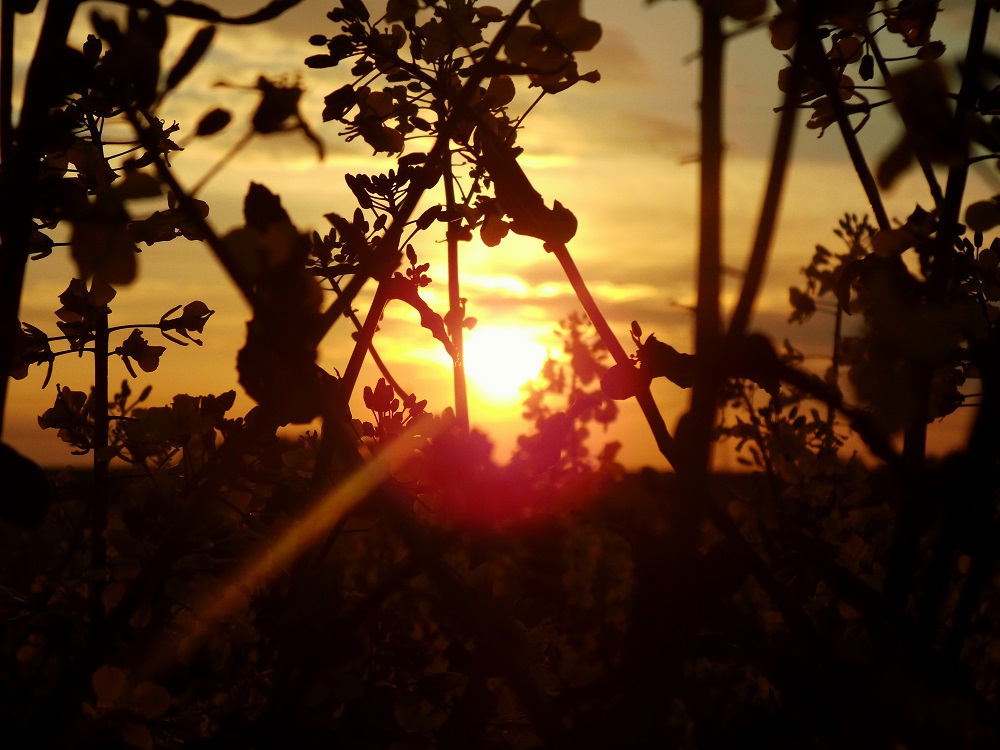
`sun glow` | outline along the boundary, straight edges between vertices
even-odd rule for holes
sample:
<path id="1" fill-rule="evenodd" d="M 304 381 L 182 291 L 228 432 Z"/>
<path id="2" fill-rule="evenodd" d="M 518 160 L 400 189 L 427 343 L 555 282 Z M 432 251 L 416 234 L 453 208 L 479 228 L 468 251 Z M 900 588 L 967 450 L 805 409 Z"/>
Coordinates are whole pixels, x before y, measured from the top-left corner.
<path id="1" fill-rule="evenodd" d="M 537 377 L 548 355 L 547 349 L 535 339 L 529 329 L 511 326 L 479 325 L 464 336 L 465 368 L 470 388 L 486 400 L 497 403 L 517 403 L 524 397 L 520 389 L 524 383 Z"/>

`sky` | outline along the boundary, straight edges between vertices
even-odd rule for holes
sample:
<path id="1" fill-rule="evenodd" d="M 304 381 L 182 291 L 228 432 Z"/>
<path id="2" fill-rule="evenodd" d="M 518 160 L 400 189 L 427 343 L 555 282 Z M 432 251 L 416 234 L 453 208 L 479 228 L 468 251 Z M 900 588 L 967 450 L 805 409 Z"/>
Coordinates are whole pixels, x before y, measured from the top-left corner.
<path id="1" fill-rule="evenodd" d="M 544 99 L 525 121 L 522 165 L 549 205 L 557 198 L 577 215 L 581 227 L 568 247 L 621 342 L 631 351 L 630 320 L 682 351 L 691 351 L 697 233 L 698 18 L 692 2 L 662 2 L 649 6 L 642 0 L 583 0 L 583 14 L 602 25 L 602 39 L 593 51 L 579 54 L 580 71 L 598 69 L 602 79 Z M 243 131 L 257 100 L 249 90 L 260 76 L 300 80 L 305 92 L 300 111 L 326 144 L 326 159 L 319 161 L 311 144 L 297 133 L 255 138 L 199 195 L 211 205 L 210 220 L 221 234 L 241 223 L 242 199 L 251 180 L 276 192 L 300 229 L 327 232 L 326 212 L 353 213 L 355 202 L 343 179 L 344 172 L 378 173 L 394 165 L 361 142 L 343 143 L 336 123 L 321 123 L 322 96 L 349 81 L 347 69 L 310 70 L 301 61 L 317 51 L 306 42 L 310 34 L 339 32 L 325 16 L 333 3 L 307 0 L 276 21 L 251 28 L 221 27 L 207 59 L 164 104 L 159 115 L 183 125 L 177 140 L 186 147 L 170 159 L 182 185 L 193 185 Z M 547 351 L 558 354 L 557 322 L 580 308 L 555 259 L 530 238 L 512 236 L 492 250 L 475 241 L 462 248 L 462 294 L 480 325 L 468 335 L 471 421 L 492 436 L 497 461 L 507 460 L 517 434 L 525 432 L 516 386 L 500 397 L 489 375 L 503 369 L 530 373 L 534 367 L 517 352 L 530 352 L 539 367 Z M 237 413 L 252 405 L 236 383 L 234 360 L 244 341 L 248 310 L 205 247 L 181 240 L 144 249 L 137 283 L 118 291 L 111 324 L 155 323 L 166 310 L 199 298 L 216 311 L 206 327 L 203 346 L 176 347 L 148 331 L 149 342 L 168 346 L 157 371 L 132 384 L 134 392 L 152 383 L 151 405 L 166 403 L 175 392 L 199 395 L 237 388 Z M 821 137 L 805 129 L 803 112 L 767 279 L 751 326 L 779 341 L 789 336 L 819 371 L 829 353 L 832 322 L 819 316 L 805 326 L 788 326 L 788 286 L 797 284 L 817 242 L 839 250 L 832 232 L 843 212 L 867 213 L 867 203 L 835 131 Z M 725 124 L 724 262 L 737 270 L 745 264 L 766 177 L 779 94 L 775 80 L 785 61 L 769 44 L 765 27 L 732 38 L 727 48 Z M 412 311 L 390 304 L 375 343 L 400 383 L 438 412 L 451 404 L 451 366 L 442 346 L 419 328 Z M 72 461 L 68 447 L 37 427 L 36 416 L 53 403 L 56 383 L 86 390 L 89 361 L 68 356 L 57 358 L 52 383 L 43 392 L 40 368 L 12 386 L 3 439 L 46 465 Z M 76 271 L 59 253 L 30 265 L 21 318 L 53 334 L 58 297 Z M 621 415 L 606 437 L 624 442 L 620 459 L 627 467 L 666 467 L 634 402 L 623 402 Z M 935 32 L 947 44 L 946 66 L 959 60 L 973 0 L 945 0 Z M 422 294 L 442 314 L 447 308 L 445 248 L 439 239 L 420 239 L 417 249 L 435 283 Z M 884 196 L 890 216 L 903 222 L 917 203 L 931 205 L 926 187 L 911 173 Z M 344 369 L 353 343 L 343 320 L 322 343 L 320 363 L 330 371 Z M 890 118 L 875 116 L 859 137 L 872 164 L 898 135 Z M 217 105 L 234 110 L 234 124 L 220 136 L 184 142 L 201 115 Z M 671 427 L 686 408 L 690 393 L 658 380 L 653 392 Z M 39 13 L 18 19 L 16 34 L 17 75 L 22 75 L 32 52 Z M 971 409 L 931 430 L 938 451 L 960 443 Z M 200 24 L 174 20 L 163 60 L 169 66 Z M 969 196 L 991 195 L 999 190 L 996 173 L 973 172 Z M 101 4 L 86 3 L 72 34 L 80 42 L 89 31 L 89 12 Z M 111 361 L 112 390 L 128 375 L 117 359 Z M 227 0 L 216 7 L 245 12 L 251 3 Z M 731 277 L 722 301 L 731 307 L 737 288 Z M 366 366 L 360 384 L 374 384 L 379 373 Z M 732 467 L 732 454 L 720 450 L 720 467 Z M 489 359 L 497 350 L 505 354 L 506 369 Z M 355 400 L 354 416 L 366 419 L 364 406 Z"/>

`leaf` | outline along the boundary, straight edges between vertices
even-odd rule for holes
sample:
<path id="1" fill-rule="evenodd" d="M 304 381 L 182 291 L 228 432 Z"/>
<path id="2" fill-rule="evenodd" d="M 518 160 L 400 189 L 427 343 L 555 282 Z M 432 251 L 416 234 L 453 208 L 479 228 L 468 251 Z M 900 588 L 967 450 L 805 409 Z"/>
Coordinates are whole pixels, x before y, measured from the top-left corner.
<path id="1" fill-rule="evenodd" d="M 90 208 L 83 217 L 74 222 L 71 237 L 71 255 L 77 266 L 79 278 L 86 280 L 96 276 L 112 284 L 129 284 L 135 279 L 137 272 L 136 255 L 139 251 L 132 239 L 128 229 L 128 215 L 120 204 L 116 205 L 109 200 L 99 202 Z"/>
<path id="2" fill-rule="evenodd" d="M 504 221 L 499 213 L 494 210 L 487 211 L 480 229 L 480 234 L 483 244 L 489 247 L 496 247 L 510 231 L 510 224 Z"/>
<path id="3" fill-rule="evenodd" d="M 420 0 L 388 0 L 386 5 L 385 22 L 390 23 L 400 21 L 408 21 L 413 19 L 420 7 Z"/>
<path id="4" fill-rule="evenodd" d="M 443 206 L 439 204 L 427 208 L 417 219 L 416 224 L 417 228 L 421 230 L 426 230 L 433 222 L 439 218 L 443 210 Z"/>
<path id="5" fill-rule="evenodd" d="M 898 177 L 902 175 L 912 164 L 914 160 L 914 153 L 907 140 L 902 140 L 884 156 L 877 166 L 876 179 L 880 188 L 887 189 L 893 185 Z"/>
<path id="6" fill-rule="evenodd" d="M 511 219 L 510 228 L 516 233 L 533 237 L 556 244 L 565 244 L 575 235 L 577 224 L 576 217 L 556 200 L 553 210 L 547 208 L 542 197 L 534 188 L 518 163 L 513 149 L 488 128 L 480 126 L 477 130 L 481 152 L 481 160 L 493 180 L 496 196 L 505 212 Z"/>
<path id="7" fill-rule="evenodd" d="M 279 196 L 273 193 L 262 184 L 251 182 L 244 200 L 244 217 L 247 226 L 263 233 L 272 225 L 280 225 L 291 224 L 291 220 L 287 212 L 283 207 Z"/>
<path id="8" fill-rule="evenodd" d="M 542 0 L 533 7 L 532 18 L 547 31 L 554 32 L 562 46 L 570 52 L 591 50 L 601 38 L 602 30 L 599 23 L 584 18 L 580 12 L 581 0 Z"/>
<path id="9" fill-rule="evenodd" d="M 642 372 L 649 378 L 664 377 L 682 388 L 691 388 L 695 382 L 694 356 L 678 352 L 674 347 L 656 339 L 655 335 L 651 334 L 647 339 L 646 343 L 640 347 L 638 354 Z"/>
<path id="10" fill-rule="evenodd" d="M 260 319 L 256 318 L 249 323 L 246 344 L 238 353 L 237 362 L 239 381 L 249 396 L 253 399 L 279 424 L 307 424 L 320 414 L 324 398 L 323 372 L 316 365 L 317 348 L 303 331 L 282 327 L 279 321 L 269 321 L 270 314 Z"/>
<path id="11" fill-rule="evenodd" d="M 197 126 L 196 131 L 196 135 L 202 137 L 212 135 L 219 132 L 229 125 L 232 118 L 231 114 L 226 110 L 219 108 L 215 108 L 202 117 Z"/>
<path id="12" fill-rule="evenodd" d="M 162 193 L 162 186 L 158 179 L 150 174 L 139 171 L 131 162 L 125 168 L 125 178 L 114 185 L 112 189 L 116 198 L 122 201 L 126 200 L 159 197 Z"/>
<path id="13" fill-rule="evenodd" d="M 516 93 L 516 89 L 511 76 L 501 75 L 493 77 L 486 91 L 485 100 L 490 109 L 498 109 L 504 107 L 512 101 Z"/>
<path id="14" fill-rule="evenodd" d="M 204 26 L 196 32 L 188 46 L 168 74 L 166 79 L 165 90 L 169 91 L 177 87 L 184 78 L 191 72 L 207 51 L 214 37 L 216 30 L 214 26 Z"/>
<path id="15" fill-rule="evenodd" d="M 995 198 L 987 201 L 978 201 L 971 204 L 966 209 L 965 221 L 969 228 L 975 231 L 986 231 L 996 226 L 1000 225 L 1000 202 Z"/>
<path id="16" fill-rule="evenodd" d="M 611 399 L 618 400 L 624 400 L 636 396 L 640 391 L 644 378 L 634 366 L 625 364 L 615 364 L 608 369 L 601 378 L 601 388 L 604 395 Z"/>
<path id="17" fill-rule="evenodd" d="M 880 186 L 887 188 L 912 161 L 911 151 L 921 155 L 932 162 L 949 166 L 957 164 L 966 158 L 968 150 L 968 132 L 954 119 L 950 102 L 951 95 L 943 68 L 937 62 L 927 61 L 894 75 L 886 84 L 906 129 L 904 137 L 880 163 L 877 176 Z"/>

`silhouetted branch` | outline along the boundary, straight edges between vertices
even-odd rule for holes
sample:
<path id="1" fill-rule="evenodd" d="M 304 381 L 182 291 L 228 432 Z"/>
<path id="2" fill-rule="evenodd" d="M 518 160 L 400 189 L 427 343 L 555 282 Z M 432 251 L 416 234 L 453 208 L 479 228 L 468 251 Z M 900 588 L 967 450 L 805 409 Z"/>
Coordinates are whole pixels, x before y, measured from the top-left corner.
<path id="1" fill-rule="evenodd" d="M 168 15 L 230 25 L 250 25 L 272 20 L 299 4 L 303 0 L 273 0 L 251 13 L 241 16 L 227 16 L 212 6 L 193 0 L 178 0 L 165 4 L 158 3 L 153 0 L 107 0 L 110 2 L 144 10 L 160 10 Z"/>
<path id="2" fill-rule="evenodd" d="M 916 150 L 915 155 L 926 180 L 936 207 L 940 210 L 944 201 L 944 197 L 939 183 L 931 165 L 922 151 Z M 883 78 L 887 83 L 891 80 L 892 76 L 885 59 L 877 42 L 877 37 L 865 28 L 865 38 L 868 43 L 873 57 Z M 906 127 L 906 121 L 901 123 Z"/>
<path id="3" fill-rule="evenodd" d="M 837 124 L 851 160 L 868 200 L 879 228 L 885 230 L 892 228 L 876 182 L 870 170 L 850 121 L 847 107 L 840 94 L 839 82 L 835 80 L 820 39 L 814 33 L 798 41 L 807 45 L 803 58 L 811 72 L 815 73 L 833 110 Z"/>
<path id="4" fill-rule="evenodd" d="M 0 296 L 0 436 L 2 431 L 15 343 L 19 330 L 17 323 L 33 224 L 32 217 L 36 202 L 39 162 L 42 155 L 41 144 L 46 132 L 44 125 L 51 96 L 50 86 L 58 72 L 56 51 L 64 46 L 78 5 L 77 0 L 53 0 L 46 7 L 37 46 L 38 52 L 33 58 L 27 74 L 22 105 L 15 136 L 16 148 L 8 148 L 0 165 Z M 3 13 L 9 13 L 8 3 L 4 2 Z M 11 47 L 5 43 L 3 54 Z"/>
<path id="5" fill-rule="evenodd" d="M 745 334 L 760 286 L 763 280 L 767 259 L 778 215 L 782 191 L 792 150 L 798 108 L 795 104 L 799 97 L 804 77 L 802 63 L 804 47 L 800 41 L 795 47 L 791 70 L 779 116 L 768 179 L 757 228 L 740 295 L 727 330 L 727 347 L 731 347 Z M 812 18 L 803 17 L 800 33 L 815 34 L 815 29 L 811 25 Z M 809 11 L 806 5 L 803 9 L 804 14 Z"/>

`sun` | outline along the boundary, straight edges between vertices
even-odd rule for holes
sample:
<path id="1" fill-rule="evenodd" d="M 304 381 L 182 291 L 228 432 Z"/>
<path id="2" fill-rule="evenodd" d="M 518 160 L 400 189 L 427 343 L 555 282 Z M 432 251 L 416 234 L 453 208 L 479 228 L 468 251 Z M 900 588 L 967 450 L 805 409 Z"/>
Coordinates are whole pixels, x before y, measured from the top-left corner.
<path id="1" fill-rule="evenodd" d="M 484 399 L 496 403 L 516 403 L 523 399 L 523 393 L 519 390 L 524 383 L 537 377 L 548 355 L 547 349 L 535 339 L 529 329 L 512 326 L 494 326 L 481 324 L 466 334 L 464 339 L 465 369 L 469 387 Z"/>

